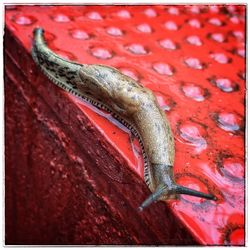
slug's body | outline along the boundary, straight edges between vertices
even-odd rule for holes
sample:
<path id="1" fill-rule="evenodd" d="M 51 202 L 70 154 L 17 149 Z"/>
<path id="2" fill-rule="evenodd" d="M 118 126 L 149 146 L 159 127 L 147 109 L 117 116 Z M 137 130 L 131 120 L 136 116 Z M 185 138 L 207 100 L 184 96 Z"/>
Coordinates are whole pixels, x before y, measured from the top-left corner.
<path id="1" fill-rule="evenodd" d="M 174 180 L 173 175 L 174 153 L 174 142 L 170 126 L 166 118 L 165 114 L 160 108 L 152 92 L 140 85 L 132 79 L 122 74 L 116 69 L 102 65 L 91 65 L 79 64 L 65 60 L 54 53 L 46 45 L 41 27 L 34 30 L 34 42 L 32 50 L 32 54 L 33 58 L 50 80 L 67 91 L 81 97 L 96 106 L 110 112 L 114 117 L 131 130 L 134 135 L 138 138 L 142 149 L 144 160 L 144 173 L 145 181 L 152 193 L 143 203 L 140 207 L 141 210 L 154 201 L 175 198 L 177 194 L 186 194 L 211 199 L 216 199 L 213 195 L 203 193 L 177 185 Z"/>

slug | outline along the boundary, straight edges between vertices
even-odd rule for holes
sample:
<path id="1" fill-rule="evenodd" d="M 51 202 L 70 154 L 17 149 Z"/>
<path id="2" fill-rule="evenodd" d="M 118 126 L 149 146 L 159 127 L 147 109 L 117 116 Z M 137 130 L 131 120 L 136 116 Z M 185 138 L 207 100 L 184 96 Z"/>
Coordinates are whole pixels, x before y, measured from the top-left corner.
<path id="1" fill-rule="evenodd" d="M 35 62 L 41 69 L 46 76 L 54 83 L 65 90 L 82 98 L 97 107 L 108 111 L 116 119 L 131 130 L 132 134 L 138 138 L 142 150 L 144 162 L 144 179 L 149 188 L 152 193 L 139 207 L 139 212 L 152 203 L 159 200 L 177 199 L 180 194 L 184 194 L 213 200 L 217 200 L 214 195 L 200 192 L 177 184 L 174 179 L 173 170 L 175 150 L 174 147 L 174 141 L 170 126 L 165 114 L 161 109 L 153 93 L 129 77 L 121 73 L 117 69 L 103 65 L 96 65 L 80 64 L 66 60 L 60 57 L 48 48 L 44 39 L 44 30 L 41 28 L 35 28 L 33 32 L 34 36 L 32 51 L 32 56 Z"/>

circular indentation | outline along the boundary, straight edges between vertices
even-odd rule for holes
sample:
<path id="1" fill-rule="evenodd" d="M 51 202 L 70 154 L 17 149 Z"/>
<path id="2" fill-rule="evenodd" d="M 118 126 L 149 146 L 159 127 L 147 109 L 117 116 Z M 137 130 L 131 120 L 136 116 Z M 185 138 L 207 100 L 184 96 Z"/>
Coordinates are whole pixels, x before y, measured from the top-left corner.
<path id="1" fill-rule="evenodd" d="M 131 44 L 127 46 L 127 49 L 134 54 L 140 55 L 144 55 L 148 53 L 147 49 L 143 46 L 140 44 Z"/>
<path id="2" fill-rule="evenodd" d="M 201 63 L 199 59 L 191 57 L 190 58 L 186 58 L 184 61 L 185 64 L 189 67 L 195 69 L 202 70 L 204 68 L 204 64 Z"/>
<path id="3" fill-rule="evenodd" d="M 168 11 L 169 14 L 174 15 L 179 15 L 180 13 L 178 8 L 176 7 L 170 6 L 172 7 L 169 7 L 167 11 Z"/>
<path id="4" fill-rule="evenodd" d="M 244 166 L 243 162 L 240 162 L 239 159 L 229 158 L 225 158 L 222 164 L 223 165 L 223 169 L 224 174 L 229 175 L 232 177 L 237 177 L 235 178 L 243 179 L 244 177 Z"/>
<path id="5" fill-rule="evenodd" d="M 242 57 L 245 58 L 245 53 L 246 55 L 245 50 L 245 48 L 240 48 L 236 50 L 236 54 L 237 54 Z"/>
<path id="6" fill-rule="evenodd" d="M 225 227 L 223 230 L 224 231 L 222 235 L 223 239 L 223 244 L 233 246 L 237 245 L 239 246 L 243 246 L 245 243 L 245 238 L 244 225 L 239 223 L 238 220 L 237 222 L 231 223 L 229 222 Z"/>
<path id="7" fill-rule="evenodd" d="M 204 89 L 192 83 L 184 83 L 181 85 L 181 89 L 185 96 L 190 98 L 196 101 L 200 102 L 205 100 L 205 98 L 208 94 L 208 93 L 207 89 Z"/>
<path id="8" fill-rule="evenodd" d="M 227 4 L 226 9 L 228 12 L 233 14 L 234 13 L 237 11 L 236 8 L 236 6 L 232 5 L 228 5 Z"/>
<path id="9" fill-rule="evenodd" d="M 228 92 L 228 93 L 239 90 L 239 85 L 237 83 L 233 82 L 230 79 L 226 78 L 219 78 L 213 77 L 209 79 L 208 79 L 212 84 L 216 86 L 224 92 Z"/>
<path id="10" fill-rule="evenodd" d="M 213 17 L 215 18 L 211 18 L 207 21 L 211 24 L 217 26 L 222 26 L 223 24 L 221 20 L 217 18 Z"/>
<path id="11" fill-rule="evenodd" d="M 188 176 L 182 175 L 183 176 L 179 177 L 177 181 L 178 185 L 179 185 L 201 192 L 208 194 L 209 194 L 209 191 L 207 185 L 202 181 L 196 177 L 192 176 Z M 181 199 L 183 199 L 192 203 L 202 203 L 207 200 L 203 198 L 186 195 L 181 195 Z"/>
<path id="12" fill-rule="evenodd" d="M 171 65 L 164 63 L 158 62 L 153 64 L 153 69 L 158 73 L 162 75 L 172 76 L 173 75 L 175 70 L 174 69 Z"/>
<path id="13" fill-rule="evenodd" d="M 67 60 L 74 61 L 76 61 L 76 57 L 71 53 L 66 51 L 60 50 L 55 50 L 53 51 L 61 57 Z"/>
<path id="14" fill-rule="evenodd" d="M 222 91 L 227 92 L 232 92 L 236 90 L 238 90 L 238 84 L 234 83 L 230 80 L 226 78 L 219 78 L 215 80 L 216 86 L 220 88 Z"/>
<path id="15" fill-rule="evenodd" d="M 191 27 L 196 28 L 201 28 L 201 24 L 199 20 L 197 19 L 191 19 L 187 21 L 189 22 L 188 23 Z"/>
<path id="16" fill-rule="evenodd" d="M 70 34 L 73 38 L 81 40 L 86 40 L 90 38 L 89 34 L 84 31 L 85 30 L 77 29 L 73 29 L 69 31 Z"/>
<path id="17" fill-rule="evenodd" d="M 108 27 L 106 30 L 106 31 L 109 35 L 116 36 L 122 36 L 123 35 L 123 31 L 120 29 L 116 27 Z"/>
<path id="18" fill-rule="evenodd" d="M 216 158 L 216 164 L 221 175 L 224 176 L 228 178 L 232 181 L 236 181 L 236 182 L 245 180 L 244 179 L 245 173 L 245 168 L 244 159 L 243 161 L 240 157 L 234 156 L 229 153 L 230 154 L 223 153 L 219 153 L 217 157 Z"/>
<path id="19" fill-rule="evenodd" d="M 239 245 L 243 246 L 245 243 L 245 232 L 243 228 L 240 228 L 233 230 L 229 236 L 229 240 L 231 245 L 236 245 L 241 246 Z"/>
<path id="20" fill-rule="evenodd" d="M 235 24 L 239 24 L 240 23 L 240 19 L 236 16 L 232 16 L 230 19 L 231 22 Z"/>
<path id="21" fill-rule="evenodd" d="M 209 5 L 208 7 L 210 12 L 214 13 L 218 13 L 219 11 L 219 6 L 215 5 Z"/>
<path id="22" fill-rule="evenodd" d="M 247 79 L 246 78 L 245 72 L 241 71 L 239 71 L 237 75 L 243 80 Z"/>
<path id="23" fill-rule="evenodd" d="M 154 93 L 161 108 L 165 111 L 169 111 L 173 109 L 176 104 L 177 103 L 173 101 L 172 98 L 167 96 L 163 93 L 156 91 L 154 91 Z"/>
<path id="24" fill-rule="evenodd" d="M 202 41 L 201 40 L 198 36 L 192 35 L 193 36 L 188 36 L 186 39 L 186 40 L 189 44 L 197 46 L 201 46 L 202 45 Z"/>
<path id="25" fill-rule="evenodd" d="M 95 20 L 99 21 L 103 19 L 101 15 L 97 12 L 96 11 L 93 11 L 89 12 L 86 14 L 87 18 L 92 19 L 90 20 Z"/>
<path id="26" fill-rule="evenodd" d="M 180 137 L 186 142 L 187 142 L 196 148 L 196 153 L 199 153 L 207 148 L 207 143 L 205 138 L 203 137 L 207 134 L 206 133 L 203 128 L 199 125 L 194 123 L 186 122 L 187 123 L 182 123 L 178 125 L 178 129 Z"/>
<path id="27" fill-rule="evenodd" d="M 193 13 L 194 14 L 199 14 L 200 12 L 201 11 L 199 6 L 195 5 L 189 7 L 189 12 Z"/>
<path id="28" fill-rule="evenodd" d="M 44 33 L 45 39 L 47 42 L 51 42 L 51 41 L 55 40 L 56 36 L 53 34 L 47 31 Z"/>
<path id="29" fill-rule="evenodd" d="M 137 26 L 137 30 L 143 33 L 152 33 L 152 29 L 150 25 L 146 24 L 141 24 Z"/>
<path id="30" fill-rule="evenodd" d="M 179 46 L 170 39 L 165 39 L 160 41 L 159 40 L 159 44 L 164 48 L 170 50 L 176 50 L 178 47 Z"/>
<path id="31" fill-rule="evenodd" d="M 121 10 L 117 12 L 117 16 L 119 16 L 119 17 L 128 19 L 131 18 L 131 15 L 129 11 L 125 10 Z"/>
<path id="32" fill-rule="evenodd" d="M 178 25 L 173 21 L 167 21 L 167 23 L 166 21 L 164 25 L 166 29 L 175 31 L 178 30 Z"/>
<path id="33" fill-rule="evenodd" d="M 239 40 L 244 40 L 244 33 L 241 31 L 234 31 L 233 30 L 232 35 L 238 39 Z"/>
<path id="34" fill-rule="evenodd" d="M 213 34 L 209 34 L 208 37 L 217 42 L 222 43 L 226 41 L 225 36 L 223 34 L 219 33 L 211 33 Z"/>
<path id="35" fill-rule="evenodd" d="M 126 68 L 120 68 L 119 70 L 124 74 L 129 77 L 130 77 L 136 81 L 140 80 L 139 79 L 139 78 L 138 74 L 134 71 L 130 69 Z"/>
<path id="36" fill-rule="evenodd" d="M 53 21 L 63 23 L 70 22 L 71 20 L 68 16 L 60 13 L 56 14 L 52 16 L 51 17 Z"/>
<path id="37" fill-rule="evenodd" d="M 156 11 L 155 10 L 151 8 L 146 8 L 148 9 L 144 10 L 144 14 L 149 17 L 156 17 L 157 15 Z"/>
<path id="38" fill-rule="evenodd" d="M 222 64 L 226 64 L 230 62 L 231 61 L 230 58 L 228 58 L 225 54 L 221 53 L 213 53 L 209 55 L 211 56 L 210 57 L 216 61 L 217 62 Z"/>
<path id="39" fill-rule="evenodd" d="M 113 53 L 108 50 L 104 48 L 99 47 L 95 47 L 91 49 L 91 53 L 93 56 L 97 58 L 106 60 L 112 58 L 113 55 L 111 54 Z"/>
<path id="40" fill-rule="evenodd" d="M 236 132 L 240 130 L 242 119 L 238 116 L 236 114 L 230 113 L 226 113 L 225 112 L 217 114 L 215 118 L 217 123 L 219 127 L 226 131 L 232 132 Z"/>
<path id="41" fill-rule="evenodd" d="M 12 22 L 13 21 L 18 24 L 21 25 L 27 26 L 30 25 L 34 24 L 37 20 L 35 17 L 27 15 L 16 15 L 12 18 Z"/>

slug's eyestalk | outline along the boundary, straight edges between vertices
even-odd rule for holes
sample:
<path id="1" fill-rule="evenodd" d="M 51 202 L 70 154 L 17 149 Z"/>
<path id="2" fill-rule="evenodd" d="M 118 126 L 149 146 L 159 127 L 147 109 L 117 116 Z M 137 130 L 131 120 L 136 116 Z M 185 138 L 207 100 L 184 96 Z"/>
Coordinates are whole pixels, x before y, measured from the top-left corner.
<path id="1" fill-rule="evenodd" d="M 175 192 L 175 193 L 180 194 L 184 194 L 197 197 L 204 198 L 210 200 L 217 200 L 217 199 L 214 195 L 210 194 L 208 194 L 194 190 L 183 186 L 176 185 Z"/>

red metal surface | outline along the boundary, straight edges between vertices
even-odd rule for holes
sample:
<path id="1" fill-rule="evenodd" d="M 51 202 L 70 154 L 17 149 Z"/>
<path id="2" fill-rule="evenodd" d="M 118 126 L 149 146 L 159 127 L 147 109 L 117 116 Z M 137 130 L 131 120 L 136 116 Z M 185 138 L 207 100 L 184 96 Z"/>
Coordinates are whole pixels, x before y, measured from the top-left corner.
<path id="1" fill-rule="evenodd" d="M 61 55 L 81 63 L 97 63 L 113 66 L 136 79 L 155 92 L 161 106 L 165 108 L 175 137 L 176 157 L 174 169 L 177 182 L 204 192 L 210 191 L 218 197 L 218 201 L 208 201 L 183 195 L 180 200 L 168 202 L 172 212 L 184 223 L 201 244 L 236 245 L 244 245 L 244 194 L 245 152 L 244 147 L 245 119 L 245 6 L 232 5 L 218 6 L 192 6 L 26 6 L 8 7 L 6 14 L 6 25 L 29 52 L 31 48 L 33 27 L 41 26 L 45 29 L 49 47 Z M 110 143 L 114 145 L 128 162 L 131 169 L 143 178 L 143 168 L 140 158 L 136 159 L 127 134 L 90 109 L 76 98 L 65 93 L 96 125 Z"/>

